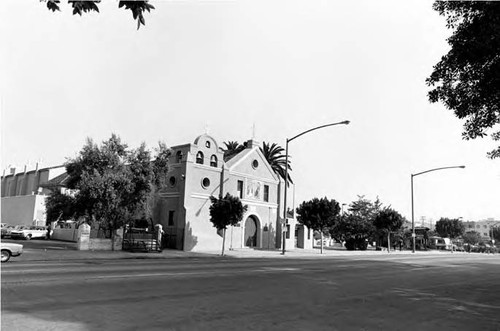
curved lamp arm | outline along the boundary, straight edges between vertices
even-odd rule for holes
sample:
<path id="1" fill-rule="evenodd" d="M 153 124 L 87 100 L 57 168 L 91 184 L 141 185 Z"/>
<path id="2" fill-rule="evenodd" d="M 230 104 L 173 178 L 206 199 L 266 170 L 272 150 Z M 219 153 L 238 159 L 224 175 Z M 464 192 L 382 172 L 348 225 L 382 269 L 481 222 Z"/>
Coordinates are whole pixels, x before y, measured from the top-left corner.
<path id="1" fill-rule="evenodd" d="M 305 134 L 315 130 L 330 126 L 338 125 L 342 124 L 347 125 L 351 122 L 347 120 L 346 121 L 338 122 L 324 125 L 313 128 L 305 131 L 289 139 L 287 139 L 287 142 L 289 142 Z"/>
<path id="2" fill-rule="evenodd" d="M 413 174 L 412 175 L 413 177 L 416 176 L 430 172 L 435 171 L 446 169 L 457 168 L 465 168 L 465 166 L 463 165 L 459 166 L 455 166 L 443 167 L 427 170 L 419 173 Z"/>

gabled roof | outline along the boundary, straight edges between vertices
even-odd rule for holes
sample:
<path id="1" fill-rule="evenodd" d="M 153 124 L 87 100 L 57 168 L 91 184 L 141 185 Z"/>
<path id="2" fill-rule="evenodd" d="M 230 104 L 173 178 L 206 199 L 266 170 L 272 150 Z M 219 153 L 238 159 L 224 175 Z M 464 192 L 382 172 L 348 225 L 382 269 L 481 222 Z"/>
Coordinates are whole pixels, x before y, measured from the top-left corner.
<path id="1" fill-rule="evenodd" d="M 236 152 L 228 156 L 224 156 L 224 162 L 226 162 L 226 164 L 231 160 L 237 156 L 238 155 L 245 151 L 245 149 L 240 150 L 242 151 Z"/>
<path id="2" fill-rule="evenodd" d="M 259 147 L 254 147 L 252 148 L 246 148 L 233 156 L 226 161 L 226 166 L 231 170 L 232 170 L 251 155 L 251 154 L 255 153 L 259 155 L 263 164 L 269 172 L 274 180 L 279 181 L 278 177 L 269 164 L 261 151 Z"/>

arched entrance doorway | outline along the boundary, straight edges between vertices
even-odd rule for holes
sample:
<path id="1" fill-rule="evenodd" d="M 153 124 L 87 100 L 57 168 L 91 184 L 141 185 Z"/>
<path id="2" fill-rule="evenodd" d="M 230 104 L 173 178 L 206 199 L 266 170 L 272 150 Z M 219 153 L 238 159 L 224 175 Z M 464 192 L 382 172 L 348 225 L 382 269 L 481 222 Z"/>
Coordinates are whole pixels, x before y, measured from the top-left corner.
<path id="1" fill-rule="evenodd" d="M 244 240 L 244 246 L 247 247 L 256 247 L 257 245 L 258 226 L 258 222 L 256 218 L 254 216 L 250 216 L 246 219 L 245 223 Z"/>

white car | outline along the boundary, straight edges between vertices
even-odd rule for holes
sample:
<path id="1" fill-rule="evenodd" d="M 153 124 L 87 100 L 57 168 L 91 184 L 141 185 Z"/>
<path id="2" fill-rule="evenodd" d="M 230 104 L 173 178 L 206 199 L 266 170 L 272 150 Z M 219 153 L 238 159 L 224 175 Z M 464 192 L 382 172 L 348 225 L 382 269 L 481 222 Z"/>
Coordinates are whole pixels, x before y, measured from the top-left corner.
<path id="1" fill-rule="evenodd" d="M 1 263 L 9 261 L 10 257 L 13 256 L 18 256 L 22 254 L 23 250 L 23 245 L 19 244 L 11 243 L 7 243 L 1 242 L 0 247 L 1 245 Z"/>
<path id="2" fill-rule="evenodd" d="M 19 238 L 29 240 L 35 238 L 40 238 L 47 239 L 48 235 L 48 232 L 46 227 L 40 226 L 23 226 L 18 229 L 14 230 L 12 230 L 10 234 L 12 239 L 16 239 Z"/>

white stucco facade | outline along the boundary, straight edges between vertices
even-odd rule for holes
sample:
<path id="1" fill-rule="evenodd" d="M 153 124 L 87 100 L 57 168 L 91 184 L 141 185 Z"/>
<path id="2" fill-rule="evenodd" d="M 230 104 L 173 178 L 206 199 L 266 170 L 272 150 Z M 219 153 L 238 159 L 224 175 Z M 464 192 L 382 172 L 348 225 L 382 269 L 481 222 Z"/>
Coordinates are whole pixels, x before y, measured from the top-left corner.
<path id="1" fill-rule="evenodd" d="M 273 249 L 280 248 L 282 244 L 281 227 L 283 212 L 282 208 L 283 184 L 267 162 L 259 147 L 259 143 L 253 140 L 249 140 L 245 149 L 228 160 L 224 162 L 223 153 L 217 141 L 207 134 L 197 137 L 193 143 L 171 147 L 173 152 L 169 162 L 168 187 L 161 192 L 155 213 L 155 222 L 162 224 L 167 236 L 171 234 L 177 237 L 170 247 L 190 251 L 208 251 L 217 250 L 222 247 L 222 235 L 211 225 L 209 212 L 210 196 L 219 197 L 228 194 L 239 197 L 247 209 L 242 221 L 239 225 L 226 229 L 226 248 L 248 248 Z M 286 249 L 294 249 L 298 243 L 300 247 L 312 247 L 312 234 L 300 226 L 295 232 L 296 222 L 292 217 L 289 221 L 290 234 L 286 240 Z M 184 240 L 178 240 L 180 235 Z"/>

